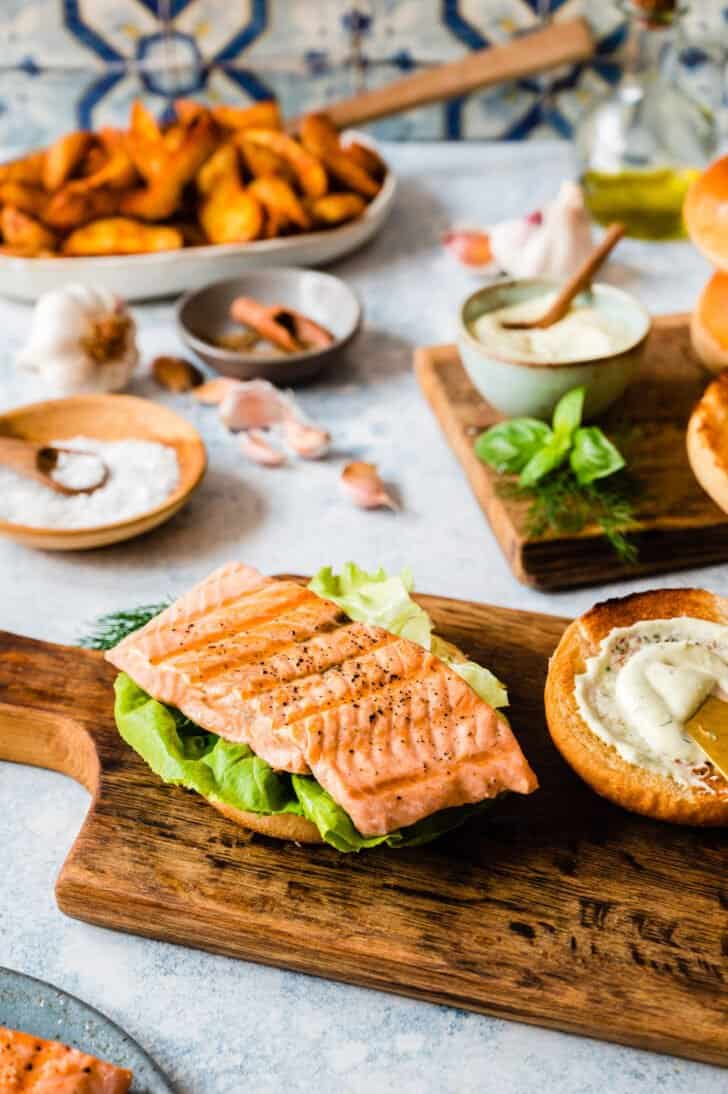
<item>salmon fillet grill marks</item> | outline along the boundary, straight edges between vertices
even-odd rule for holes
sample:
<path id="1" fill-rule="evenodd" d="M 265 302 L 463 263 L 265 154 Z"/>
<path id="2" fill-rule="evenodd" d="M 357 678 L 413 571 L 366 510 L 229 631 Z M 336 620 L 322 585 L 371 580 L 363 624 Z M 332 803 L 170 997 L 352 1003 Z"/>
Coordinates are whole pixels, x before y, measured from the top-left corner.
<path id="1" fill-rule="evenodd" d="M 166 659 L 166 664 L 182 671 L 190 682 L 204 684 L 207 691 L 222 680 L 227 681 L 231 674 L 241 669 L 246 672 L 251 665 L 266 663 L 278 652 L 292 651 L 297 659 L 302 656 L 303 644 L 316 635 L 327 634 L 348 621 L 346 617 L 335 605 L 319 601 L 327 610 L 322 612 L 319 606 L 305 603 L 286 612 L 282 619 L 262 619 L 246 625 L 236 634 L 218 638 L 204 646 L 185 650 Z"/>
<path id="2" fill-rule="evenodd" d="M 249 567 L 233 564 L 218 571 L 140 631 L 129 636 L 106 656 L 156 699 L 174 705 L 199 725 L 228 739 L 245 742 L 274 768 L 300 774 L 311 773 L 345 810 L 363 835 L 378 835 L 412 823 L 443 808 L 478 801 L 508 789 L 528 793 L 538 785 L 506 721 L 476 695 L 460 677 L 422 647 L 375 627 L 349 621 L 336 606 L 292 582 L 265 578 Z"/>
<path id="3" fill-rule="evenodd" d="M 308 717 L 292 725 L 291 734 L 306 757 L 317 780 L 350 815 L 357 829 L 365 835 L 380 835 L 413 823 L 444 808 L 480 801 L 507 789 L 529 794 L 538 785 L 506 720 L 478 698 L 461 678 L 424 651 L 421 671 L 380 694 Z"/>

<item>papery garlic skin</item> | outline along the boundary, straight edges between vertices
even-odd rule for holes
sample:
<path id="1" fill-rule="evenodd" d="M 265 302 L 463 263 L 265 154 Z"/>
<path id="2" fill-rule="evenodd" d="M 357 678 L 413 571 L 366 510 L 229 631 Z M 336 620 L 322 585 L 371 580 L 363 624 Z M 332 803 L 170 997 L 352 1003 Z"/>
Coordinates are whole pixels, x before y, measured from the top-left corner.
<path id="1" fill-rule="evenodd" d="M 393 497 L 387 492 L 381 479 L 376 465 L 365 461 L 354 461 L 347 464 L 341 472 L 340 483 L 355 505 L 365 509 L 388 508 L 395 511 L 398 507 Z"/>
<path id="2" fill-rule="evenodd" d="M 44 294 L 38 299 L 33 313 L 29 339 L 16 358 L 17 367 L 37 374 L 49 394 L 62 395 L 118 391 L 127 385 L 139 360 L 135 322 L 122 301 L 111 293 L 81 284 L 71 284 Z"/>
<path id="3" fill-rule="evenodd" d="M 565 181 L 554 199 L 542 208 L 526 215 L 496 223 L 485 230 L 463 227 L 454 229 L 444 235 L 443 244 L 461 263 L 475 272 L 487 276 L 503 273 L 516 278 L 544 277 L 563 280 L 573 272 L 592 250 L 591 224 L 584 204 L 582 188 L 572 181 Z"/>
<path id="4" fill-rule="evenodd" d="M 490 247 L 497 267 L 513 277 L 546 277 L 560 280 L 570 276 L 592 249 L 591 225 L 584 204 L 581 187 L 574 182 L 564 181 L 555 199 L 544 206 L 540 213 L 500 223 L 490 229 Z"/>

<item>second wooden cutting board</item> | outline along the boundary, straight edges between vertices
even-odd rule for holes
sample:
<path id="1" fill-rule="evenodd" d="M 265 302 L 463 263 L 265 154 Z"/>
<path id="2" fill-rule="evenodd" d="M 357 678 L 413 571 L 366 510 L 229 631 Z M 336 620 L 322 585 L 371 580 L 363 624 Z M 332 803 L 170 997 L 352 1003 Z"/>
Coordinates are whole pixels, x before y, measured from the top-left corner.
<path id="1" fill-rule="evenodd" d="M 575 777 L 552 746 L 544 723 L 543 690 L 547 664 L 566 620 L 466 602 L 422 597 L 442 633 L 509 683 L 512 723 L 542 787 L 527 799 L 511 794 L 480 819 L 426 847 L 343 855 L 328 847 L 305 847 L 252 836 L 231 824 L 196 795 L 162 784 L 116 733 L 112 707 L 113 669 L 98 654 L 0 633 L 0 757 L 48 767 L 73 775 L 94 794 L 89 815 L 57 879 L 57 903 L 69 915 L 111 928 L 500 1016 L 728 1065 L 728 893 L 725 837 L 720 831 L 696 831 L 653 823 L 621 811 L 600 799 Z"/>
<path id="2" fill-rule="evenodd" d="M 415 365 L 419 382 L 433 410 L 517 579 L 544 590 L 594 584 L 717 563 L 728 559 L 728 518 L 703 491 L 691 471 L 686 452 L 685 433 L 689 416 L 709 378 L 691 351 L 687 315 L 657 316 L 639 375 L 620 401 L 599 421 L 610 435 L 627 436 L 629 465 L 644 485 L 644 494 L 635 501 L 636 526 L 633 538 L 640 554 L 637 564 L 622 563 L 596 527 L 586 527 L 579 534 L 554 533 L 530 539 L 524 534 L 526 503 L 503 496 L 499 489 L 500 477 L 477 458 L 472 447 L 478 434 L 501 418 L 478 393 L 461 364 L 455 346 L 424 347 L 416 352 Z"/>

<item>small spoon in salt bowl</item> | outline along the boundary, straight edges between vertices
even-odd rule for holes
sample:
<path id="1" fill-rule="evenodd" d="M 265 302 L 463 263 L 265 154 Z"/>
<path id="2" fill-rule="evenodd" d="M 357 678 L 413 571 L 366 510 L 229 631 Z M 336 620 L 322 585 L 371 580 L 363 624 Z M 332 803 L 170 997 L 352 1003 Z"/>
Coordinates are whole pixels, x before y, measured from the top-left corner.
<path id="1" fill-rule="evenodd" d="M 625 231 L 625 225 L 615 221 L 608 229 L 600 242 L 562 287 L 550 307 L 539 317 L 533 320 L 513 321 L 503 321 L 501 325 L 505 329 L 514 330 L 547 328 L 559 321 L 566 315 L 573 300 L 578 294 L 588 288 L 594 277 Z"/>
<path id="2" fill-rule="evenodd" d="M 109 476 L 109 469 L 96 454 L 85 451 L 49 445 L 40 445 L 17 438 L 0 437 L 0 463 L 22 475 L 33 478 L 55 491 L 67 495 L 90 494 L 105 484 Z"/>

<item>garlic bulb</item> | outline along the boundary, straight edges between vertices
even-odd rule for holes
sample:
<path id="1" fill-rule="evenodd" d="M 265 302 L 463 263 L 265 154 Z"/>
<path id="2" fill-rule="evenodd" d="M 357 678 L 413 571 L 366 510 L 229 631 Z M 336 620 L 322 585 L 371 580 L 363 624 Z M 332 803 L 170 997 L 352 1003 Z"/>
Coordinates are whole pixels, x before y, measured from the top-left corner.
<path id="1" fill-rule="evenodd" d="M 574 182 L 564 181 L 555 199 L 536 214 L 516 220 L 502 222 L 490 229 L 490 247 L 496 264 L 513 277 L 532 277 L 545 276 L 563 280 L 573 272 L 592 249 L 591 228 L 584 204 L 581 188 Z"/>
<path id="2" fill-rule="evenodd" d="M 592 243 L 590 222 L 584 204 L 581 188 L 575 182 L 565 181 L 556 197 L 542 208 L 521 217 L 500 222 L 486 229 L 460 228 L 448 232 L 443 239 L 444 245 L 461 263 L 482 274 L 491 275 L 503 272 L 513 277 L 549 277 L 560 280 L 570 275 L 591 250 Z"/>
<path id="3" fill-rule="evenodd" d="M 33 314 L 29 339 L 17 358 L 18 367 L 38 374 L 49 394 L 66 395 L 78 393 L 107 392 L 119 390 L 127 384 L 139 360 L 136 338 L 136 326 L 124 303 L 111 293 L 80 284 L 71 284 L 42 295 L 37 302 Z"/>

